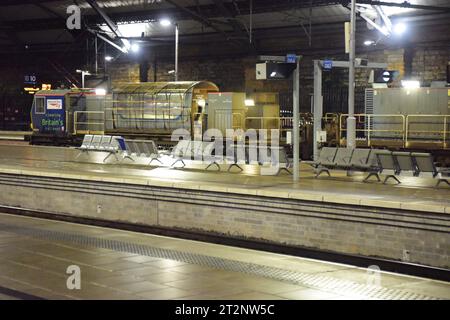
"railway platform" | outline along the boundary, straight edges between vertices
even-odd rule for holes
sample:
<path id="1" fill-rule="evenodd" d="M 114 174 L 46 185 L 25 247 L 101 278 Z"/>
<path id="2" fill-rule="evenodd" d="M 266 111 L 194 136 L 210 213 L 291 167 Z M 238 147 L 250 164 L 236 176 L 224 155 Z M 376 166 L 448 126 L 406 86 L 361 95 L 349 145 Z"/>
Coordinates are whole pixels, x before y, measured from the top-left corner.
<path id="1" fill-rule="evenodd" d="M 450 285 L 445 282 L 395 274 L 382 271 L 314 260 L 214 244 L 76 224 L 0 213 L 0 299 L 121 299 L 242 300 L 277 300 L 286 299 L 303 300 L 320 299 L 324 300 L 347 299 L 450 299 Z M 79 267 L 79 287 L 74 288 L 67 285 L 69 276 L 68 267 Z"/>
<path id="2" fill-rule="evenodd" d="M 363 175 L 347 176 L 343 173 L 315 180 L 312 169 L 301 165 L 300 182 L 294 184 L 290 175 L 260 176 L 256 166 L 245 166 L 243 173 L 204 171 L 204 165 L 189 163 L 182 169 L 169 167 L 173 159 L 163 159 L 163 165 L 147 166 L 148 159 L 141 159 L 134 162 L 117 162 L 112 159 L 103 164 L 104 154 L 93 153 L 76 158 L 78 151 L 70 148 L 19 146 L 0 146 L 0 205 L 6 210 L 23 210 L 57 217 L 85 219 L 161 229 L 169 233 L 173 231 L 212 236 L 242 241 L 250 241 L 271 246 L 285 246 L 313 252 L 318 251 L 326 255 L 347 255 L 355 259 L 368 258 L 378 263 L 386 260 L 405 265 L 409 268 L 422 267 L 432 268 L 448 279 L 448 260 L 450 245 L 450 189 L 446 186 L 435 188 L 433 179 L 403 178 L 401 185 L 384 185 L 376 182 L 362 183 Z M 432 271 L 421 275 L 433 277 Z"/>

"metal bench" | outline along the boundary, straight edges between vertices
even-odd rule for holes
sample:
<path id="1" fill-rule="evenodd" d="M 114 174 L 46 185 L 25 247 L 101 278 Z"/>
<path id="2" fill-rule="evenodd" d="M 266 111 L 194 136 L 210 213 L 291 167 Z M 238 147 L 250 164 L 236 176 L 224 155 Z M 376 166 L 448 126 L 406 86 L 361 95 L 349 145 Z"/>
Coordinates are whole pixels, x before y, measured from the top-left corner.
<path id="1" fill-rule="evenodd" d="M 417 167 L 419 177 L 428 176 L 438 180 L 436 186 L 437 187 L 443 182 L 450 186 L 450 177 L 447 175 L 450 175 L 450 168 L 438 168 L 434 162 L 433 156 L 428 153 L 411 153 L 411 157 L 412 157 Z"/>
<path id="2" fill-rule="evenodd" d="M 376 155 L 378 160 L 380 170 L 379 173 L 382 174 L 386 175 L 386 177 L 383 182 L 384 185 L 389 179 L 393 179 L 399 184 L 401 183 L 399 179 L 395 176 L 400 173 L 400 169 L 396 159 L 391 151 L 385 150 L 379 150 Z"/>
<path id="3" fill-rule="evenodd" d="M 226 150 L 226 158 L 227 162 L 231 162 L 227 170 L 229 173 L 233 167 L 239 168 L 241 173 L 244 169 L 239 165 L 241 164 L 245 164 L 247 161 L 248 156 L 247 154 L 247 150 L 244 145 L 232 144 L 228 144 Z M 244 153 L 243 158 L 242 155 L 238 158 L 238 153 L 243 151 Z"/>
<path id="4" fill-rule="evenodd" d="M 83 141 L 81 145 L 78 149 L 78 150 L 82 151 L 87 152 L 89 151 L 89 147 L 92 143 L 93 137 L 95 136 L 91 135 L 85 135 L 83 139 Z M 78 156 L 81 155 L 81 152 L 80 153 Z"/>
<path id="5" fill-rule="evenodd" d="M 352 155 L 354 150 L 351 148 L 336 148 L 336 152 L 334 157 L 329 157 L 326 159 L 322 160 L 320 164 L 315 168 L 316 174 L 316 178 L 320 176 L 321 173 L 326 172 L 330 177 L 330 169 L 348 169 L 350 166 Z M 331 155 L 334 152 L 330 152 Z"/>
<path id="6" fill-rule="evenodd" d="M 162 163 L 159 158 L 159 154 L 158 149 L 156 143 L 152 140 L 141 140 L 125 139 L 125 150 L 123 150 L 123 161 L 127 158 L 133 161 L 136 161 L 132 157 L 133 153 L 138 157 L 145 156 L 143 157 L 152 158 L 148 164 L 149 165 L 154 161 L 158 161 L 161 165 Z"/>
<path id="7" fill-rule="evenodd" d="M 287 148 L 279 146 L 281 147 L 270 147 L 271 160 L 271 164 L 275 163 L 279 166 L 276 175 L 279 175 L 282 171 L 286 171 L 289 175 L 293 173 L 289 170 L 292 166 L 292 164 L 289 159 L 287 155 L 286 149 Z M 278 157 L 274 156 L 278 153 Z M 278 162 L 277 160 L 276 158 L 278 158 Z"/>
<path id="8" fill-rule="evenodd" d="M 171 164 L 172 168 L 176 163 L 181 162 L 183 166 L 181 167 L 184 168 L 186 164 L 185 165 L 184 159 L 191 159 L 192 152 L 192 148 L 191 141 L 189 140 L 180 140 L 177 144 L 172 150 L 172 156 L 177 160 Z"/>
<path id="9" fill-rule="evenodd" d="M 279 168 L 273 175 L 279 175 L 282 171 L 286 171 L 288 174 L 292 174 L 290 170 L 291 164 L 287 156 L 285 148 L 280 146 L 270 146 L 260 145 L 258 146 L 248 146 L 247 157 L 250 157 L 251 151 L 253 149 L 256 153 L 257 157 L 256 163 L 261 166 L 270 165 L 270 168 Z M 245 162 L 251 164 L 250 158 Z M 269 168 L 264 168 L 267 174 Z M 261 172 L 262 174 L 263 169 L 262 167 Z"/>
<path id="10" fill-rule="evenodd" d="M 117 154 L 121 149 L 118 140 L 122 138 L 117 136 L 97 135 L 86 135 L 83 139 L 82 145 L 77 149 L 81 152 L 74 158 L 77 159 L 84 153 L 88 154 L 90 150 L 91 151 L 102 152 L 106 152 L 110 153 L 103 159 L 103 163 L 113 154 L 118 161 Z"/>
<path id="11" fill-rule="evenodd" d="M 411 177 L 418 176 L 419 172 L 415 162 L 410 152 L 393 152 L 392 154 L 395 159 L 397 164 L 398 172 L 397 174 L 403 176 L 409 176 Z"/>
<path id="12" fill-rule="evenodd" d="M 214 165 L 215 165 L 218 171 L 221 171 L 221 166 L 220 168 L 219 162 L 222 162 L 224 158 L 222 152 L 222 147 L 221 142 L 206 142 L 204 146 L 203 147 L 203 161 L 209 162 L 205 170 L 207 170 Z M 219 152 L 222 154 L 217 154 Z"/>
<path id="13" fill-rule="evenodd" d="M 367 172 L 368 174 L 362 182 L 367 182 L 372 176 L 376 177 L 378 182 L 382 181 L 379 176 L 379 172 L 380 170 L 377 157 L 377 153 L 381 150 L 375 149 L 355 149 L 352 159 L 351 164 L 349 171 L 356 171 Z M 365 157 L 367 153 L 367 158 Z"/>
<path id="14" fill-rule="evenodd" d="M 338 148 L 328 147 L 323 147 L 320 151 L 319 155 L 317 159 L 313 161 L 302 161 L 302 162 L 311 166 L 315 169 L 316 174 L 316 178 L 323 172 L 328 172 L 326 173 L 330 176 L 329 170 L 326 169 L 327 166 L 332 166 L 334 163 L 334 161 L 337 151 Z"/>
<path id="15" fill-rule="evenodd" d="M 355 171 L 368 172 L 368 175 L 364 178 L 363 182 L 367 182 L 370 177 L 375 176 L 379 182 L 380 180 L 379 174 L 381 169 L 376 155 L 380 152 L 383 154 L 384 150 L 355 148 L 356 149 L 348 148 L 339 148 L 323 147 L 319 155 L 319 158 L 315 161 L 307 161 L 305 162 L 313 167 L 316 173 L 315 178 L 319 177 L 324 172 L 331 176 L 330 170 L 346 170 L 348 175 Z"/>

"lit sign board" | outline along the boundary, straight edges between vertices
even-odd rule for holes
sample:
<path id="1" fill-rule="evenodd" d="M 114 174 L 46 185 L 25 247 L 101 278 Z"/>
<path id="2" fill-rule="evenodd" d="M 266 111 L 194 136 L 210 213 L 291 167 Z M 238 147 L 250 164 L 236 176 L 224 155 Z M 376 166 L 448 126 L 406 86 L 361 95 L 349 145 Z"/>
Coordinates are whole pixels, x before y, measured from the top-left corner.
<path id="1" fill-rule="evenodd" d="M 62 108 L 62 100 L 60 99 L 48 99 L 46 100 L 47 104 L 47 110 L 61 110 Z"/>
<path id="2" fill-rule="evenodd" d="M 39 88 L 31 87 L 24 87 L 24 91 L 28 92 L 29 94 L 33 94 L 40 90 Z"/>
<path id="3" fill-rule="evenodd" d="M 37 77 L 34 75 L 25 75 L 24 78 L 24 83 L 27 84 L 34 84 L 32 85 L 36 84 L 37 80 Z"/>
<path id="4" fill-rule="evenodd" d="M 333 61 L 331 60 L 325 60 L 323 63 L 323 69 L 326 70 L 332 70 L 333 66 Z"/>

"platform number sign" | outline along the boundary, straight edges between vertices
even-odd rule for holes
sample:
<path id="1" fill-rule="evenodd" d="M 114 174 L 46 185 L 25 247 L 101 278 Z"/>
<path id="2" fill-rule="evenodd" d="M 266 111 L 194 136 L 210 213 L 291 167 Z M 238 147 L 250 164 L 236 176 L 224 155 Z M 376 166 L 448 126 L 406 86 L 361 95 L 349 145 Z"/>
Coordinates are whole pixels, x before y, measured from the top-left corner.
<path id="1" fill-rule="evenodd" d="M 34 84 L 32 85 L 36 84 L 37 80 L 37 77 L 34 75 L 25 75 L 24 78 L 24 83 L 27 84 Z"/>
<path id="2" fill-rule="evenodd" d="M 323 70 L 328 71 L 332 70 L 333 66 L 333 61 L 331 60 L 325 60 L 323 63 Z"/>
<path id="3" fill-rule="evenodd" d="M 296 63 L 297 61 L 297 55 L 295 54 L 287 54 L 286 57 L 286 63 Z"/>

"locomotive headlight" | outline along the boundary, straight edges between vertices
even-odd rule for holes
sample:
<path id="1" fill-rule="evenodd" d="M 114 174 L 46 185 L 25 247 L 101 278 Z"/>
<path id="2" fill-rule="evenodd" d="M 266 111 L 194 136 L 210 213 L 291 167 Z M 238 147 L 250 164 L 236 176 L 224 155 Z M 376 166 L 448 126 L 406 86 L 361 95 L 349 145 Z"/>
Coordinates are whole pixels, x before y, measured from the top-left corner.
<path id="1" fill-rule="evenodd" d="M 401 82 L 403 87 L 407 89 L 413 89 L 420 88 L 420 82 L 415 80 L 402 80 Z"/>
<path id="2" fill-rule="evenodd" d="M 204 107 L 206 106 L 206 101 L 204 99 L 201 99 L 197 100 L 197 105 L 203 108 Z"/>
<path id="3" fill-rule="evenodd" d="M 95 90 L 95 94 L 98 95 L 106 95 L 106 90 L 102 88 L 98 88 L 96 89 Z"/>
<path id="4" fill-rule="evenodd" d="M 245 106 L 249 107 L 251 106 L 255 106 L 255 101 L 252 99 L 245 99 L 244 104 L 245 102 Z"/>

